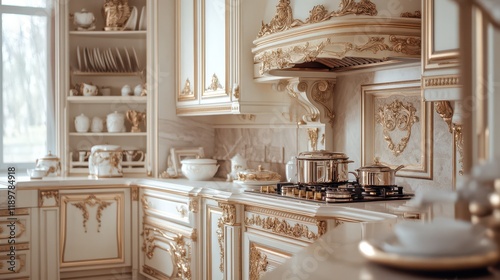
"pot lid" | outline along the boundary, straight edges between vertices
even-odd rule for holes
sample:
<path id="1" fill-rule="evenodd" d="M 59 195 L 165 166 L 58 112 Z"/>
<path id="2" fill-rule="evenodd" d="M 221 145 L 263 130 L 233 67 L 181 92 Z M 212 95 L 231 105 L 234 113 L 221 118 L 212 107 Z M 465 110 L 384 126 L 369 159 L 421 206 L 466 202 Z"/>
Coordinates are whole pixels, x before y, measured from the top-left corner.
<path id="1" fill-rule="evenodd" d="M 237 172 L 238 180 L 241 181 L 279 181 L 281 180 L 281 176 L 277 173 L 273 171 L 268 170 L 264 170 L 262 166 L 260 165 L 259 165 L 257 170 L 253 170 L 251 169 Z"/>
<path id="2" fill-rule="evenodd" d="M 317 151 L 313 151 L 301 152 L 297 158 L 298 159 L 309 159 L 316 160 L 335 159 L 348 159 L 347 155 L 345 153 L 326 151 L 328 150 L 319 150 Z"/>
<path id="3" fill-rule="evenodd" d="M 52 152 L 50 151 L 49 150 L 48 154 L 38 160 L 52 160 L 59 161 L 59 158 L 56 156 L 50 153 Z"/>
<path id="4" fill-rule="evenodd" d="M 197 165 L 195 164 L 202 165 L 206 165 L 211 164 L 209 165 L 216 164 L 218 160 L 206 158 L 197 158 L 195 159 L 185 159 L 181 161 L 181 164 L 192 164 Z"/>
<path id="5" fill-rule="evenodd" d="M 393 170 L 392 168 L 388 166 L 381 163 L 380 164 L 379 158 L 375 158 L 374 161 L 375 162 L 371 165 L 365 166 L 359 168 L 358 171 L 381 172 L 389 172 Z M 398 168 L 399 170 L 399 167 Z"/>

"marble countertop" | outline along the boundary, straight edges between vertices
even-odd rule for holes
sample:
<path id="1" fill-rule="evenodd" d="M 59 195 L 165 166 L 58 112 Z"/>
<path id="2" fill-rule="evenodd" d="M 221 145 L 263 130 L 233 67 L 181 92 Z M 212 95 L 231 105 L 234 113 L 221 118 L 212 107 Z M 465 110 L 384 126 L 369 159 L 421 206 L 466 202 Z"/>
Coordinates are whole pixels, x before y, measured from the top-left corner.
<path id="1" fill-rule="evenodd" d="M 448 279 L 464 279 L 487 280 L 500 279 L 500 269 L 491 267 L 477 269 L 469 271 L 434 272 L 412 271 L 392 268 L 376 264 L 369 261 L 359 252 L 358 247 L 359 242 L 340 242 L 334 239 L 334 232 L 328 232 L 314 243 L 300 251 L 282 265 L 273 270 L 263 274 L 262 280 L 287 279 L 319 280 L 344 279 L 383 280 L 401 279 L 408 280 L 439 279 L 443 280 Z"/>
<path id="2" fill-rule="evenodd" d="M 275 197 L 267 197 L 246 192 L 244 186 L 238 184 L 217 179 L 210 181 L 190 181 L 186 179 L 164 179 L 128 177 L 116 178 L 90 178 L 86 176 L 76 177 L 45 177 L 41 179 L 31 179 L 27 177 L 16 177 L 16 190 L 65 188 L 72 187 L 80 187 L 119 186 L 128 185 L 146 186 L 150 188 L 166 189 L 178 193 L 191 196 L 199 196 L 243 204 L 256 205 L 286 211 L 291 211 L 313 217 L 332 217 L 354 221 L 380 221 L 397 218 L 393 210 L 406 201 L 403 200 L 391 201 L 358 202 L 352 203 L 330 204 L 318 202 L 311 202 Z M 0 187 L 6 188 L 7 184 L 6 178 L 0 178 Z"/>

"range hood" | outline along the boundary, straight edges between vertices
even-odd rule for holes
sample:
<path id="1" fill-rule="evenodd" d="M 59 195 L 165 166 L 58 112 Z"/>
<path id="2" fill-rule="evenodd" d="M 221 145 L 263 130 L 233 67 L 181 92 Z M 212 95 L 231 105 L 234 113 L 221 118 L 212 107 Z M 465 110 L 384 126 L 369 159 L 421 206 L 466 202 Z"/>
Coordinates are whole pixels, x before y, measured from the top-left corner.
<path id="1" fill-rule="evenodd" d="M 400 0 L 397 7 L 391 7 L 390 1 L 382 0 L 378 1 L 362 0 L 342 0 L 328 1 L 328 7 L 321 5 L 306 8 L 306 1 L 279 0 L 274 16 L 269 23 L 263 23 L 252 50 L 254 57 L 254 77 L 258 80 L 272 79 L 272 77 L 335 77 L 336 73 L 376 67 L 411 63 L 420 61 L 421 45 L 421 24 L 420 1 L 408 0 Z M 294 12 L 300 15 L 294 18 Z M 308 18 L 304 11 L 309 11 Z"/>

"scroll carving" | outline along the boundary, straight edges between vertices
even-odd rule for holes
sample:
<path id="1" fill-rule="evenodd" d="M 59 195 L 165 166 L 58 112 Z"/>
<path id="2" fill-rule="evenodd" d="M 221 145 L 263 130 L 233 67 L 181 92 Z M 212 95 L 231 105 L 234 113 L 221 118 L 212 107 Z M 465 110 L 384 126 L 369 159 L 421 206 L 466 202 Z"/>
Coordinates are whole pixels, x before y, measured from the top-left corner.
<path id="1" fill-rule="evenodd" d="M 447 124 L 449 129 L 449 132 L 452 133 L 453 131 L 452 119 L 453 113 L 453 109 L 451 105 L 450 101 L 437 101 L 435 102 L 434 103 L 435 109 L 436 111 L 440 116 Z"/>
<path id="2" fill-rule="evenodd" d="M 459 159 L 458 161 L 460 165 L 459 174 L 459 175 L 463 175 L 463 156 L 464 140 L 462 132 L 462 125 L 457 124 L 453 124 L 454 139 L 456 147 L 457 150 L 459 155 Z"/>
<path id="3" fill-rule="evenodd" d="M 87 231 L 87 222 L 89 218 L 89 213 L 87 207 L 87 205 L 91 207 L 97 206 L 98 207 L 96 215 L 96 218 L 98 222 L 98 227 L 97 231 L 100 232 L 101 224 L 101 219 L 103 210 L 113 203 L 105 201 L 103 201 L 96 197 L 95 195 L 91 194 L 84 200 L 80 202 L 74 203 L 71 204 L 75 206 L 75 207 L 81 210 L 83 215 L 83 226 L 85 230 L 86 233 Z"/>
<path id="4" fill-rule="evenodd" d="M 261 29 L 258 34 L 258 38 L 263 36 L 287 30 L 291 28 L 304 25 L 317 23 L 329 20 L 334 17 L 338 17 L 352 14 L 359 15 L 365 15 L 372 16 L 377 15 L 376 5 L 369 0 L 362 0 L 358 2 L 351 0 L 342 0 L 338 10 L 330 12 L 322 5 L 315 5 L 309 12 L 309 17 L 304 21 L 293 18 L 293 12 L 290 4 L 290 0 L 280 0 L 276 7 L 276 11 L 274 16 L 268 24 L 262 23 Z"/>
<path id="5" fill-rule="evenodd" d="M 325 108 L 325 115 L 329 120 L 330 125 L 333 126 L 333 122 L 334 120 L 335 114 L 333 113 L 332 106 L 329 106 L 328 101 L 330 101 L 332 95 L 330 94 L 329 94 L 328 90 L 332 88 L 332 85 L 328 82 L 324 80 L 323 80 L 316 83 L 315 84 L 312 89 L 311 94 L 312 99 L 317 102 Z"/>
<path id="6" fill-rule="evenodd" d="M 219 203 L 219 207 L 222 208 L 222 216 L 221 218 L 223 223 L 227 225 L 234 225 L 236 222 L 236 209 L 235 205 L 230 204 L 226 203 Z"/>
<path id="7" fill-rule="evenodd" d="M 309 139 L 309 141 L 312 151 L 316 151 L 317 150 L 318 138 L 319 129 L 317 128 L 311 128 L 307 130 Z"/>
<path id="8" fill-rule="evenodd" d="M 326 232 L 326 223 L 319 223 L 318 233 L 315 233 L 310 230 L 308 226 L 301 224 L 297 223 L 293 226 L 289 224 L 285 219 L 281 220 L 276 217 L 263 217 L 254 214 L 250 217 L 245 217 L 245 224 L 248 226 L 257 226 L 263 228 L 261 229 L 269 230 L 274 233 L 285 236 L 296 238 L 305 238 L 309 240 L 315 240 L 319 237 Z"/>
<path id="9" fill-rule="evenodd" d="M 225 257 L 224 248 L 224 243 L 225 245 L 224 236 L 224 224 L 223 219 L 222 217 L 218 219 L 217 227 L 218 225 L 218 227 L 216 231 L 218 240 L 218 243 L 220 251 L 220 263 L 219 268 L 221 272 L 224 272 L 224 255 Z"/>
<path id="10" fill-rule="evenodd" d="M 411 137 L 411 129 L 414 123 L 419 121 L 419 117 L 415 116 L 416 110 L 412 103 L 408 102 L 405 106 L 401 100 L 394 100 L 392 103 L 379 107 L 376 113 L 375 118 L 376 122 L 382 125 L 384 138 L 387 143 L 387 147 L 392 151 L 394 156 L 399 156 L 405 149 Z M 395 144 L 390 134 L 390 133 L 397 128 L 401 131 L 405 131 L 406 135 L 402 138 L 399 143 Z"/>
<path id="11" fill-rule="evenodd" d="M 54 198 L 56 203 L 55 207 L 56 206 L 59 206 L 59 192 L 56 190 L 50 190 L 46 191 L 39 191 L 39 206 L 43 208 L 45 199 Z"/>
<path id="12" fill-rule="evenodd" d="M 249 268 L 249 276 L 250 280 L 256 280 L 260 279 L 262 273 L 267 271 L 268 262 L 267 259 L 267 255 L 258 250 L 254 244 L 253 243 L 250 247 Z"/>

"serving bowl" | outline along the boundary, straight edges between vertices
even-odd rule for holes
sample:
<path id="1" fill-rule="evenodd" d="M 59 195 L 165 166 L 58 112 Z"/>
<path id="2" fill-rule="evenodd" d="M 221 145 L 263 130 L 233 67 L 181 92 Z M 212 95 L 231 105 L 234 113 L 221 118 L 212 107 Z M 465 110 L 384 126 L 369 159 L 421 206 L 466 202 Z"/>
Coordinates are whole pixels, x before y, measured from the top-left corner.
<path id="1" fill-rule="evenodd" d="M 204 181 L 212 179 L 216 173 L 219 167 L 216 160 L 212 159 L 206 159 L 200 158 L 202 159 L 185 159 L 181 161 L 182 166 L 181 171 L 184 176 L 190 180 L 195 181 Z"/>

